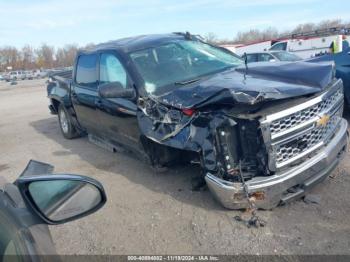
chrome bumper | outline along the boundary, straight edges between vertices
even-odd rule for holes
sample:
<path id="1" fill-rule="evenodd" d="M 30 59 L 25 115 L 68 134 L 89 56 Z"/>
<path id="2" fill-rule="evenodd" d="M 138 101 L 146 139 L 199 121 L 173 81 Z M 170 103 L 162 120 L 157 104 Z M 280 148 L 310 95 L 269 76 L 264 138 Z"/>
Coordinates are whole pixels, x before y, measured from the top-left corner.
<path id="1" fill-rule="evenodd" d="M 330 142 L 316 155 L 299 165 L 290 168 L 290 169 L 276 173 L 272 176 L 256 177 L 246 182 L 249 194 L 253 196 L 255 192 L 258 197 L 255 202 L 257 208 L 266 209 L 270 209 L 282 203 L 290 202 L 293 199 L 302 197 L 306 190 L 325 179 L 338 164 L 347 148 L 348 135 L 347 130 L 348 125 L 346 120 L 342 118 L 338 131 Z M 231 209 L 242 209 L 248 207 L 247 199 L 244 196 L 243 188 L 241 183 L 235 183 L 223 180 L 209 173 L 205 177 L 206 182 L 210 190 L 217 200 L 225 207 Z"/>

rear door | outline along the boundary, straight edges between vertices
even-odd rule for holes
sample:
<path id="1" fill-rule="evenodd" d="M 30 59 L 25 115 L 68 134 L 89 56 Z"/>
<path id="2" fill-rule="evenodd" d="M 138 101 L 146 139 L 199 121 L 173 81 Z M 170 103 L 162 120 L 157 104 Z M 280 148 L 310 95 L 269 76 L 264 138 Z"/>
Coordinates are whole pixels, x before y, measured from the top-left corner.
<path id="1" fill-rule="evenodd" d="M 71 97 L 74 108 L 80 125 L 86 129 L 88 133 L 98 134 L 101 130 L 100 125 L 98 118 L 98 113 L 96 109 L 96 105 L 98 97 L 98 91 L 97 93 L 98 83 L 98 54 L 82 54 L 78 57 L 76 66 L 75 75 L 72 84 L 71 93 Z"/>
<path id="2" fill-rule="evenodd" d="M 100 97 L 98 102 L 99 108 L 98 107 L 100 122 L 105 134 L 110 140 L 117 142 L 138 150 L 140 133 L 137 120 L 136 113 L 137 109 L 136 100 L 121 98 L 104 98 Z M 99 78 L 99 85 L 112 82 L 120 82 L 124 88 L 134 88 L 133 83 L 120 59 L 116 53 L 112 52 L 100 53 Z"/>

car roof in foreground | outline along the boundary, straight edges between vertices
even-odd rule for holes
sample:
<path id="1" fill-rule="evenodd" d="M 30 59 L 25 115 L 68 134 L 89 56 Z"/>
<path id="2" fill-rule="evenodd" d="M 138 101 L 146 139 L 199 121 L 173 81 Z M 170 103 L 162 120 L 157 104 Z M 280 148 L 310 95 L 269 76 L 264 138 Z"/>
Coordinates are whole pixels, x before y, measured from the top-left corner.
<path id="1" fill-rule="evenodd" d="M 267 52 L 272 53 L 292 53 L 284 50 L 283 50 L 271 50 Z"/>
<path id="2" fill-rule="evenodd" d="M 282 53 L 280 52 L 286 53 L 290 53 L 290 52 L 283 50 L 272 50 L 270 51 L 265 51 L 255 52 L 247 53 L 247 55 L 254 54 L 267 54 Z"/>
<path id="3" fill-rule="evenodd" d="M 80 53 L 87 53 L 105 50 L 117 49 L 126 53 L 133 52 L 139 50 L 150 48 L 155 46 L 159 46 L 161 44 L 178 40 L 182 40 L 186 37 L 182 34 L 172 33 L 170 34 L 161 34 L 143 35 L 125 38 L 120 39 L 99 44 L 86 49 L 80 51 Z"/>

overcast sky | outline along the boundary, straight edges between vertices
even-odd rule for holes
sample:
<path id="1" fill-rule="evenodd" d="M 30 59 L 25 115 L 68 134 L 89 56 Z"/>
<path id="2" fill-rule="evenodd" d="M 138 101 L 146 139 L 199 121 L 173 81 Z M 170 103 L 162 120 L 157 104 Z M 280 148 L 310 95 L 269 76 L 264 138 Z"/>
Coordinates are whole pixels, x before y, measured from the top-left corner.
<path id="1" fill-rule="evenodd" d="M 116 0 L 47 0 L 43 1 L 35 0 L 0 0 L 0 46 L 7 45 L 14 45 L 18 47 L 28 44 L 36 47 L 43 43 L 59 46 L 69 43 L 84 45 L 91 42 L 97 43 L 128 36 L 153 33 L 162 33 L 178 31 L 187 31 L 204 35 L 208 32 L 214 32 L 218 37 L 232 39 L 235 33 L 253 28 L 261 29 L 272 26 L 282 30 L 292 28 L 298 24 L 306 22 L 318 22 L 323 19 L 331 19 L 340 18 L 350 22 L 350 0 L 344 0 L 222 0 L 218 1 L 210 0 Z"/>

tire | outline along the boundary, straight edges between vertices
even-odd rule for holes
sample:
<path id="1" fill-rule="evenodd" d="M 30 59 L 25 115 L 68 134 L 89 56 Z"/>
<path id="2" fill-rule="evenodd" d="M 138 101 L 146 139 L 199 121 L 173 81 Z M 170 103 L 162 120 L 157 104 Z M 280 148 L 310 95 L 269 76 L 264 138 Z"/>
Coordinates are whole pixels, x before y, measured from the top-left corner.
<path id="1" fill-rule="evenodd" d="M 71 139 L 75 138 L 79 136 L 79 134 L 76 129 L 72 123 L 71 118 L 66 109 L 62 104 L 60 104 L 58 110 L 58 119 L 60 128 L 63 136 L 67 139 Z"/>

